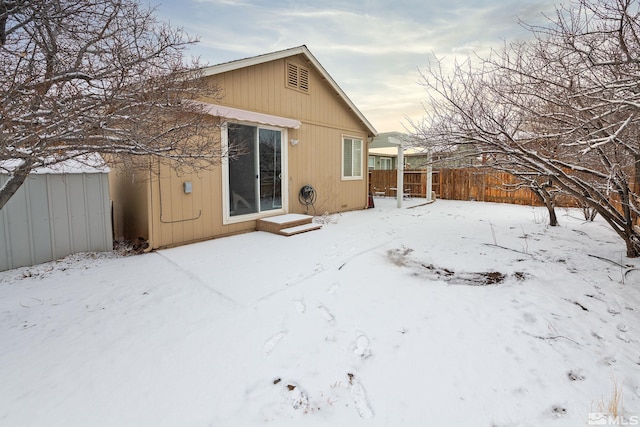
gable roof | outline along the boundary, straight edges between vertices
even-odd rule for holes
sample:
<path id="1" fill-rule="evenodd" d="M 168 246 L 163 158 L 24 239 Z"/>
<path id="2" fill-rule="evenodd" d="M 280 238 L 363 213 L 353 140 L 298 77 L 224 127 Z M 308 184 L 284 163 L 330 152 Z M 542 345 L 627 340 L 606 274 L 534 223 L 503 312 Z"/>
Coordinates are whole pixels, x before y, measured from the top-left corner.
<path id="1" fill-rule="evenodd" d="M 326 81 L 330 86 L 356 115 L 365 126 L 370 134 L 376 136 L 377 132 L 373 126 L 366 118 L 313 55 L 305 45 L 256 56 L 224 63 L 203 68 L 202 75 L 204 77 L 210 76 L 243 68 L 260 64 L 301 54 L 306 57 L 316 70 Z"/>

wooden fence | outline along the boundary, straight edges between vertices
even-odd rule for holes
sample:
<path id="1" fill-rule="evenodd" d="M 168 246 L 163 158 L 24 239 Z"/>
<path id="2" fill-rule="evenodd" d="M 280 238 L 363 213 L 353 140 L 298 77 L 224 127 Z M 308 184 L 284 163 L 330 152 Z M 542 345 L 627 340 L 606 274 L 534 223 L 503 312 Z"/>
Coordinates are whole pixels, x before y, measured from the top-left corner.
<path id="1" fill-rule="evenodd" d="M 369 173 L 369 179 L 370 191 L 373 193 L 384 193 L 385 196 L 395 196 L 397 184 L 397 170 L 371 170 Z M 408 170 L 404 172 L 404 187 L 405 193 L 409 193 L 413 196 L 418 197 L 426 197 L 427 179 L 427 171 L 423 170 Z"/>
<path id="2" fill-rule="evenodd" d="M 528 188 L 518 186 L 518 179 L 511 174 L 487 169 L 460 168 L 462 169 L 441 169 L 432 171 L 432 191 L 436 193 L 436 198 L 454 200 L 470 200 L 490 202 L 516 204 L 532 206 L 543 206 L 542 201 Z M 382 193 L 387 196 L 396 196 L 397 170 L 373 170 L 369 172 L 371 193 Z M 405 191 L 416 197 L 426 197 L 427 172 L 423 170 L 404 171 L 404 187 Z M 569 196 L 559 196 L 555 198 L 555 207 L 579 207 L 579 203 L 573 198 Z M 638 226 L 640 226 L 640 216 L 634 219 Z M 634 183 L 631 188 L 637 188 L 640 184 Z"/>
<path id="3" fill-rule="evenodd" d="M 542 204 L 532 191 L 526 188 L 514 190 L 507 188 L 509 184 L 516 184 L 516 180 L 512 175 L 505 173 L 490 173 L 485 170 L 468 169 L 441 169 L 432 173 L 432 189 L 438 198 L 454 200 L 471 200 L 528 205 L 538 205 Z M 397 184 L 397 170 L 373 170 L 369 172 L 371 193 L 382 193 L 386 196 L 395 196 Z M 404 190 L 416 197 L 426 197 L 427 185 L 427 172 L 423 170 L 405 170 L 404 175 Z"/>
<path id="4" fill-rule="evenodd" d="M 537 206 L 544 204 L 529 188 L 519 187 L 517 178 L 510 174 L 503 172 L 467 168 L 469 169 L 443 169 L 433 172 L 433 188 L 438 198 L 453 200 L 469 200 Z"/>
<path id="5" fill-rule="evenodd" d="M 517 186 L 518 180 L 513 175 L 502 172 L 469 168 L 459 169 L 441 169 L 432 171 L 432 189 L 435 193 L 437 198 L 453 200 L 469 200 L 537 206 L 543 205 L 541 201 L 530 189 Z M 373 170 L 369 172 L 371 193 L 382 193 L 386 196 L 395 196 L 397 183 L 397 170 Z M 417 197 L 426 197 L 427 175 L 426 170 L 406 170 L 404 174 L 404 190 Z M 566 206 L 577 206 L 572 199 L 564 198 L 559 205 Z"/>

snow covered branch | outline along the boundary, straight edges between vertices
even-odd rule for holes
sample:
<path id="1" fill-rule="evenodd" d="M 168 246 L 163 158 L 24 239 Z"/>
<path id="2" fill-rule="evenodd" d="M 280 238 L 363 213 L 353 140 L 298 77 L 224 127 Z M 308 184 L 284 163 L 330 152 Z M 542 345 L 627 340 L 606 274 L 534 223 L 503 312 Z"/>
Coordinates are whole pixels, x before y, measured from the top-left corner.
<path id="1" fill-rule="evenodd" d="M 597 211 L 625 241 L 628 256 L 640 256 L 640 234 L 638 230 L 640 159 L 640 63 L 636 54 L 640 51 L 640 6 L 638 0 L 624 0 L 610 4 L 595 0 L 573 0 L 570 7 L 558 10 L 556 20 L 550 20 L 548 27 L 528 27 L 534 34 L 532 41 L 507 44 L 486 58 L 475 57 L 458 64 L 449 73 L 439 62 L 431 65 L 422 75 L 421 83 L 426 91 L 425 112 L 427 119 L 415 126 L 415 137 L 428 147 L 454 151 L 455 147 L 470 146 L 483 158 L 483 166 L 491 166 L 511 173 L 529 185 L 534 192 L 549 185 Z"/>
<path id="2" fill-rule="evenodd" d="M 10 174 L 17 184 L 22 173 L 52 162 L 63 161 L 80 153 L 96 153 L 111 154 L 108 159 L 126 161 L 127 156 L 153 156 L 174 161 L 178 167 L 206 167 L 219 163 L 223 155 L 220 142 L 219 122 L 189 101 L 202 98 L 218 99 L 221 94 L 218 87 L 209 85 L 200 77 L 198 61 L 188 63 L 183 56 L 184 48 L 197 41 L 182 32 L 156 20 L 152 9 L 144 8 L 134 0 L 0 0 L 0 150 L 0 162 L 19 158 L 24 162 Z M 5 185 L 0 194 L 10 197 L 18 187 Z M 4 204 L 0 198 L 0 210 Z"/>

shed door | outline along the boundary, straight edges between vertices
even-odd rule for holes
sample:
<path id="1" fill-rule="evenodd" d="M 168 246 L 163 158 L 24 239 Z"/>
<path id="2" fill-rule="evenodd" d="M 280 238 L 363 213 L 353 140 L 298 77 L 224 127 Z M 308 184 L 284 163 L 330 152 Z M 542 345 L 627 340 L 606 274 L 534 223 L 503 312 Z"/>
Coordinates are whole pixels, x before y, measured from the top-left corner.
<path id="1" fill-rule="evenodd" d="M 239 124 L 230 124 L 228 128 L 228 142 L 237 144 L 241 147 L 242 153 L 237 159 L 230 160 L 228 168 L 229 198 L 229 216 L 233 217 L 243 215 L 253 214 L 282 208 L 282 130 Z"/>

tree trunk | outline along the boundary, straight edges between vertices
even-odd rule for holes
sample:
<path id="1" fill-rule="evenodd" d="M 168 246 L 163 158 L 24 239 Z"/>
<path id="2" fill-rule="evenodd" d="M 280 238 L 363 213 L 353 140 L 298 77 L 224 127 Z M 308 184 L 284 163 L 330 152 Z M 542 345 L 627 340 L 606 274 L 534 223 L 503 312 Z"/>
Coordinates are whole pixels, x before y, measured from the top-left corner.
<path id="1" fill-rule="evenodd" d="M 543 197 L 544 202 L 549 214 L 549 225 L 552 226 L 557 226 L 558 222 L 552 198 L 553 197 L 547 193 L 546 190 L 542 190 L 545 194 L 546 192 L 548 197 Z"/>
<path id="2" fill-rule="evenodd" d="M 626 256 L 630 258 L 636 258 L 640 256 L 640 233 L 632 232 L 627 234 L 624 238 L 626 246 L 627 252 Z"/>
<path id="3" fill-rule="evenodd" d="M 617 212 L 615 213 L 598 204 L 594 201 L 585 197 L 582 202 L 591 206 L 613 229 L 625 242 L 627 252 L 626 256 L 630 258 L 635 258 L 640 257 L 640 232 L 635 228 L 633 223 L 626 221 L 621 218 L 621 213 Z M 578 197 L 580 196 L 574 193 L 574 196 Z"/>
<path id="4" fill-rule="evenodd" d="M 11 175 L 9 179 L 0 189 L 0 211 L 10 199 L 18 190 L 22 185 L 28 176 L 32 169 L 33 163 L 29 161 L 25 161 L 13 171 L 13 175 Z"/>
<path id="5" fill-rule="evenodd" d="M 549 214 L 549 226 L 557 226 L 558 224 L 557 216 L 555 212 L 553 197 L 545 188 L 535 185 L 537 186 L 531 186 L 531 189 L 538 198 L 543 202 L 547 209 Z"/>

